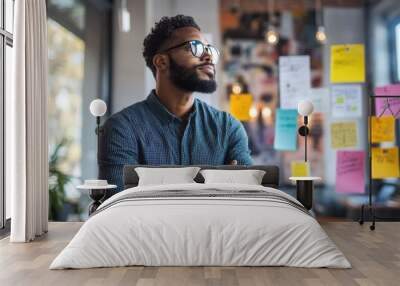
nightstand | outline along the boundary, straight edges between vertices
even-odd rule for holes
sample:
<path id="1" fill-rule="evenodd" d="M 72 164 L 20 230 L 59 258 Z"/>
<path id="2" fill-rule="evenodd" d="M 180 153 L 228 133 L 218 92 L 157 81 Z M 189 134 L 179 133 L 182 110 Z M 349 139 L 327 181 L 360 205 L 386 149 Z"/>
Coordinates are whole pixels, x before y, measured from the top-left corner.
<path id="1" fill-rule="evenodd" d="M 309 210 L 312 208 L 313 202 L 313 189 L 314 181 L 318 180 L 322 180 L 321 179 L 320 177 L 290 177 L 289 179 L 293 181 L 296 181 L 297 193 L 297 200 L 303 204 L 305 208 Z"/>
<path id="2" fill-rule="evenodd" d="M 89 205 L 89 216 L 94 212 L 98 209 L 97 208 L 101 205 L 101 199 L 103 199 L 106 194 L 106 190 L 108 189 L 112 189 L 118 187 L 115 185 L 109 185 L 106 180 L 85 180 L 84 185 L 77 186 L 77 189 L 89 190 L 89 194 L 90 198 L 94 201 Z"/>

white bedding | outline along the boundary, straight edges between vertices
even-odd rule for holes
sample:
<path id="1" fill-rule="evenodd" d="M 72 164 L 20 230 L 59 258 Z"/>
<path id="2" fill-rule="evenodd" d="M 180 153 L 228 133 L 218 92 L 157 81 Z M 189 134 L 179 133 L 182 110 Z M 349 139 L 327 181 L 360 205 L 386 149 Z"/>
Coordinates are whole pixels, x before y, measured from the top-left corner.
<path id="1" fill-rule="evenodd" d="M 315 219 L 299 206 L 299 202 L 292 197 L 276 189 L 261 186 L 232 184 L 198 184 L 194 183 L 158 186 L 145 186 L 128 189 L 113 196 L 100 206 L 97 213 L 86 222 L 72 240 L 50 265 L 50 269 L 108 267 L 134 265 L 157 266 L 203 266 L 207 265 L 222 266 L 278 266 L 351 268 L 350 264 L 341 252 L 330 239 Z M 182 194 L 171 197 L 135 198 L 150 193 L 170 191 L 181 190 Z M 203 194 L 219 192 L 235 192 L 241 196 L 231 195 L 220 197 L 182 195 L 185 191 Z M 262 191 L 260 197 L 251 197 L 252 191 Z"/>

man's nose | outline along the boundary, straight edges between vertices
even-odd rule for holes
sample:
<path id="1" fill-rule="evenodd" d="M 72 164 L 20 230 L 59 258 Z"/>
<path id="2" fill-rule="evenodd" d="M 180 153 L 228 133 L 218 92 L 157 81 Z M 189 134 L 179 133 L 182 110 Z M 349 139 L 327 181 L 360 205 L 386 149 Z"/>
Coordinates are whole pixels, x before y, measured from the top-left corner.
<path id="1" fill-rule="evenodd" d="M 210 49 L 207 47 L 206 46 L 203 54 L 202 59 L 203 60 L 208 62 L 212 62 L 212 55 Z"/>

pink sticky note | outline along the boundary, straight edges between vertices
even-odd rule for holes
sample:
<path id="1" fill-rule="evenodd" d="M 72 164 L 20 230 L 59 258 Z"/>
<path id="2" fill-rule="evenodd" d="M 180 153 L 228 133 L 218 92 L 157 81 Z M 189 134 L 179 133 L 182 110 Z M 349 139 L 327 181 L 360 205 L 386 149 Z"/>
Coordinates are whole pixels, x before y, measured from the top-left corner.
<path id="1" fill-rule="evenodd" d="M 400 84 L 392 84 L 394 85 L 389 85 L 378 87 L 376 87 L 374 91 L 376 96 L 382 96 L 382 98 L 375 98 L 375 116 L 388 115 L 392 115 L 400 118 Z M 399 96 L 398 98 L 384 98 L 384 96 Z"/>
<path id="2" fill-rule="evenodd" d="M 375 115 L 378 116 L 384 115 L 391 116 L 395 116 L 396 118 L 400 118 L 400 97 L 398 98 L 376 98 L 375 101 Z M 390 109 L 388 107 L 389 105 Z"/>
<path id="3" fill-rule="evenodd" d="M 365 193 L 365 173 L 364 169 L 365 157 L 365 151 L 337 151 L 336 174 L 336 192 L 343 193 Z"/>
<path id="4" fill-rule="evenodd" d="M 390 84 L 392 85 L 388 85 L 377 87 L 374 90 L 375 95 L 378 96 L 384 96 L 389 95 L 393 96 L 400 95 L 400 84 Z"/>

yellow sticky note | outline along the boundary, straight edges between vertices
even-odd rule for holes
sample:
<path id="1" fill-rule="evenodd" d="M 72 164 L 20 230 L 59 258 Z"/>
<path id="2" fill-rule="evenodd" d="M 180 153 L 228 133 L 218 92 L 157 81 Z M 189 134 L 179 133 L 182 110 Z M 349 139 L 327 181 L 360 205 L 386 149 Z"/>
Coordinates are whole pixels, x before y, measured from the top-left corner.
<path id="1" fill-rule="evenodd" d="M 398 147 L 388 148 L 382 148 L 374 147 L 371 149 L 372 161 L 372 179 L 395 178 L 400 177 L 399 162 L 399 152 Z"/>
<path id="2" fill-rule="evenodd" d="M 356 122 L 337 122 L 331 124 L 331 146 L 336 149 L 338 148 L 355 147 L 357 144 L 357 126 Z"/>
<path id="3" fill-rule="evenodd" d="M 373 116 L 371 118 L 371 142 L 373 143 L 386 142 L 394 142 L 395 138 L 395 118 L 392 116 L 383 116 L 379 117 Z"/>
<path id="4" fill-rule="evenodd" d="M 291 175 L 294 177 L 304 177 L 309 176 L 309 165 L 307 162 L 297 161 L 292 161 L 291 164 Z"/>
<path id="5" fill-rule="evenodd" d="M 331 45 L 330 78 L 332 83 L 365 82 L 365 52 L 364 45 L 360 44 L 351 44 L 347 45 Z"/>
<path id="6" fill-rule="evenodd" d="M 252 105 L 253 99 L 251 95 L 249 94 L 231 94 L 230 99 L 230 113 L 237 119 L 241 121 L 249 121 L 250 119 L 250 109 Z"/>

